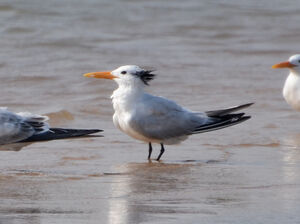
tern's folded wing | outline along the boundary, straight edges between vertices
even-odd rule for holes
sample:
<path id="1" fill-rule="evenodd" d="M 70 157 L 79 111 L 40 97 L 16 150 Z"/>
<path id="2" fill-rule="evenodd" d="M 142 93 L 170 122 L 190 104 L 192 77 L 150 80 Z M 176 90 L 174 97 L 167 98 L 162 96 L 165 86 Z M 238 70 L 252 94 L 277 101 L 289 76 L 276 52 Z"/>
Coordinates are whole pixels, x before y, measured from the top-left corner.
<path id="1" fill-rule="evenodd" d="M 196 127 L 205 123 L 207 119 L 208 119 L 206 115 L 193 113 L 181 107 L 174 102 L 161 97 L 150 97 L 142 102 L 148 102 L 146 103 L 141 103 L 137 105 L 137 109 L 131 118 L 129 123 L 132 129 L 148 138 L 159 139 L 163 140 L 182 136 L 186 135 L 191 134 Z"/>
<path id="2" fill-rule="evenodd" d="M 37 115 L 33 115 L 29 113 L 21 113 L 17 114 L 9 111 L 4 108 L 0 108 L 0 145 L 12 143 L 24 140 L 36 133 L 42 132 L 48 129 L 48 125 L 45 121 L 47 117 Z"/>

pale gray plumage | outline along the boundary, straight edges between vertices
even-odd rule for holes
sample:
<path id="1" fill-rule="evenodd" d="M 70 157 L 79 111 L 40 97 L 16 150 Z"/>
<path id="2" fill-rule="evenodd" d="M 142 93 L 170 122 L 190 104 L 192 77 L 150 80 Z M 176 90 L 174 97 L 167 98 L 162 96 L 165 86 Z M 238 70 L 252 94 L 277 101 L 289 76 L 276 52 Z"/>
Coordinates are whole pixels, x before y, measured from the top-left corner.
<path id="1" fill-rule="evenodd" d="M 54 128 L 50 128 L 47 122 L 48 118 L 47 116 L 44 116 L 33 114 L 26 112 L 15 113 L 8 110 L 2 107 L 0 110 L 0 145 L 4 145 L 13 143 L 24 142 L 28 142 L 45 141 L 59 139 L 84 136 L 102 131 L 98 129 L 74 129 Z"/>
<path id="2" fill-rule="evenodd" d="M 195 113 L 188 110 L 180 106 L 173 101 L 167 99 L 162 97 L 155 96 L 148 94 L 144 94 L 141 100 L 142 103 L 137 103 L 135 110 L 138 112 L 132 115 L 129 124 L 134 130 L 147 137 L 151 139 L 157 139 L 165 144 L 175 144 L 180 142 L 188 137 L 187 135 L 191 134 L 196 128 L 204 124 L 210 123 L 213 120 L 207 116 L 203 113 Z"/>
<path id="3" fill-rule="evenodd" d="M 26 139 L 33 135 L 38 134 L 45 132 L 49 130 L 49 126 L 46 122 L 48 117 L 44 116 L 36 115 L 28 113 L 14 113 L 10 111 L 5 108 L 0 108 L 0 145 L 18 142 Z"/>

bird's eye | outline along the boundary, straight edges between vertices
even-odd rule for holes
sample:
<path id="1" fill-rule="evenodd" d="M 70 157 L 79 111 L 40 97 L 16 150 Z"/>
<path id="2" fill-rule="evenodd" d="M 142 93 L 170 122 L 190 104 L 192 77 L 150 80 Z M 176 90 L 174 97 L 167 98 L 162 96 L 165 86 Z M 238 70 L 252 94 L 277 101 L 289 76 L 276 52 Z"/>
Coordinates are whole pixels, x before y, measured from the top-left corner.
<path id="1" fill-rule="evenodd" d="M 126 71 L 122 71 L 121 74 L 125 75 L 127 72 Z"/>

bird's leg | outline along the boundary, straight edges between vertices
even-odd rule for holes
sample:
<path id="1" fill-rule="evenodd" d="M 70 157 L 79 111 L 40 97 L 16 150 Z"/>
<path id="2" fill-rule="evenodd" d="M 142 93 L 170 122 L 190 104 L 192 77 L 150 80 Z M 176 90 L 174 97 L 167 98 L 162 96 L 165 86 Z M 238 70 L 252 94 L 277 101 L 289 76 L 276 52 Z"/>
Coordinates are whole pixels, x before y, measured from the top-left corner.
<path id="1" fill-rule="evenodd" d="M 152 146 L 150 141 L 149 143 L 149 149 L 148 160 L 152 159 L 151 158 L 152 150 Z"/>
<path id="2" fill-rule="evenodd" d="M 159 161 L 165 150 L 164 147 L 164 146 L 161 142 L 161 150 L 159 156 L 157 157 L 157 161 Z"/>

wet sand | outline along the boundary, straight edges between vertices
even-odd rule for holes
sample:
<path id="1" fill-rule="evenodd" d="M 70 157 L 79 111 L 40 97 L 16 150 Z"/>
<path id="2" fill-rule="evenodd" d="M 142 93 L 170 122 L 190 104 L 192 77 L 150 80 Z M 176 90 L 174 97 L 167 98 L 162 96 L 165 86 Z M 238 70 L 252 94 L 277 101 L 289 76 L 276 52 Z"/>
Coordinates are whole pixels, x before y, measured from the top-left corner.
<path id="1" fill-rule="evenodd" d="M 228 2 L 168 1 L 116 1 L 112 3 L 93 0 L 83 1 L 49 1 L 41 3 L 33 0 L 23 2 L 10 0 L 0 2 L 0 42 L 1 106 L 7 106 L 14 111 L 27 110 L 36 113 L 48 114 L 51 118 L 51 124 L 58 127 L 97 128 L 104 129 L 104 137 L 86 138 L 31 144 L 18 151 L 0 151 L 0 223 L 73 223 L 211 223 L 215 224 L 234 223 L 300 223 L 300 198 L 300 114 L 289 107 L 281 96 L 282 87 L 288 71 L 270 69 L 271 65 L 286 59 L 295 52 L 299 42 L 299 16 L 300 4 L 296 1 L 232 1 Z M 195 111 L 211 110 L 251 102 L 256 104 L 246 111 L 252 115 L 252 119 L 242 124 L 214 132 L 192 136 L 181 145 L 167 146 L 162 162 L 147 162 L 147 145 L 132 139 L 115 128 L 111 119 L 113 112 L 109 98 L 116 84 L 107 80 L 93 80 L 82 77 L 82 73 L 115 68 L 124 64 L 135 64 L 157 68 L 157 77 L 148 88 L 148 92 L 170 98 Z M 159 154 L 159 145 L 154 145 L 153 157 Z"/>

